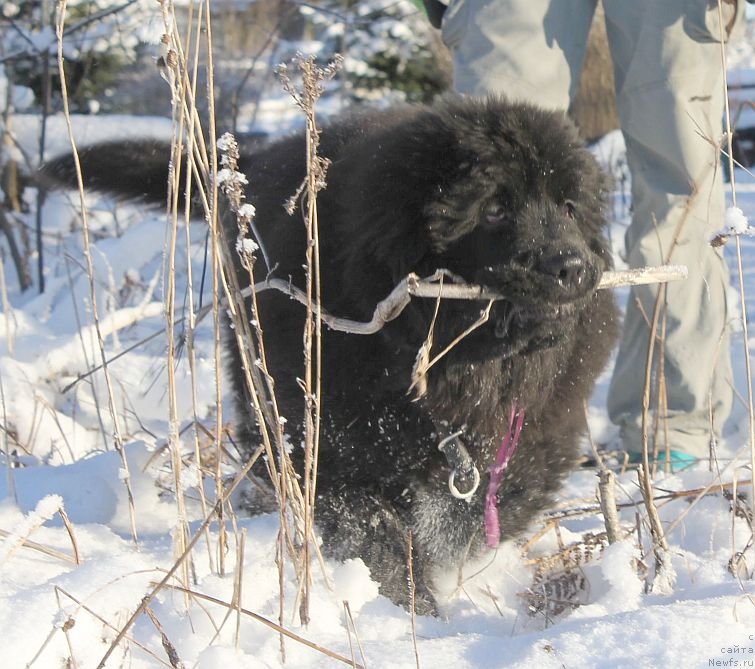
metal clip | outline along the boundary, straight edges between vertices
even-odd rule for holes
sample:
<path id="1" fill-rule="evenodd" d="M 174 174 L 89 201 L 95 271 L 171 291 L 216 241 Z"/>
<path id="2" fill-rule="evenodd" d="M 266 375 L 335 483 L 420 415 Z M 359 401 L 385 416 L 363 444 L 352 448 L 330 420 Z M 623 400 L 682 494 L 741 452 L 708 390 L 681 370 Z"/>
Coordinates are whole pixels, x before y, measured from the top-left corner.
<path id="1" fill-rule="evenodd" d="M 451 469 L 448 479 L 448 486 L 451 493 L 456 499 L 468 500 L 473 496 L 479 487 L 480 479 L 479 471 L 464 445 L 458 438 L 463 432 L 461 430 L 443 439 L 437 447 L 445 456 Z M 459 491 L 455 484 L 455 480 L 457 473 L 464 477 L 473 476 L 472 488 L 466 492 Z"/>

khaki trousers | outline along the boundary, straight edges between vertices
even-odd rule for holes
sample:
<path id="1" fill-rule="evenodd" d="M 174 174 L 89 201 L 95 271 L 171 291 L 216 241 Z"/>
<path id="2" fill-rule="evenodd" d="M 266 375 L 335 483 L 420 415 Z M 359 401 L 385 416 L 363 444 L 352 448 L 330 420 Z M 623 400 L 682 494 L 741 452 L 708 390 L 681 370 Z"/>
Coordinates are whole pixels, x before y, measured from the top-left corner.
<path id="1" fill-rule="evenodd" d="M 717 144 L 721 137 L 724 96 L 718 6 L 714 0 L 604 0 L 608 38 L 614 67 L 617 103 L 632 179 L 633 217 L 626 236 L 626 255 L 630 268 L 664 263 L 683 264 L 690 270 L 687 281 L 668 284 L 665 299 L 663 375 L 665 379 L 665 402 L 651 401 L 652 415 L 660 418 L 660 444 L 701 457 L 708 456 L 711 438 L 718 436 L 732 406 L 732 392 L 726 295 L 730 277 L 721 252 L 706 243 L 722 227 L 725 204 Z M 443 20 L 442 34 L 454 57 L 456 90 L 465 94 L 482 95 L 492 92 L 565 111 L 576 91 L 596 0 L 452 0 Z M 652 318 L 658 286 L 634 288 L 629 295 L 622 337 L 608 399 L 610 419 L 621 428 L 625 449 L 640 449 L 642 404 L 650 329 L 643 313 Z M 723 6 L 724 34 L 743 10 L 744 0 Z"/>

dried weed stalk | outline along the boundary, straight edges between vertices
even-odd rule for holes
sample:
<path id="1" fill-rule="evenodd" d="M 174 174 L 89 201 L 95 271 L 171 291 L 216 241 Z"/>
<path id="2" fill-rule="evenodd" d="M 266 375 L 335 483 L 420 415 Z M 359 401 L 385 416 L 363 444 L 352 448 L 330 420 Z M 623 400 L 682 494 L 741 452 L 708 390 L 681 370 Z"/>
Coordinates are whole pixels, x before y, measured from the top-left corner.
<path id="1" fill-rule="evenodd" d="M 89 294 L 94 328 L 108 396 L 108 406 L 112 423 L 113 443 L 120 456 L 124 474 L 123 478 L 127 493 L 131 534 L 134 542 L 138 540 L 133 492 L 131 486 L 128 461 L 123 447 L 124 442 L 120 426 L 120 418 L 117 410 L 112 380 L 107 364 L 103 335 L 100 329 L 100 317 L 98 305 L 94 266 L 91 248 L 82 174 L 71 120 L 66 83 L 66 75 L 64 67 L 64 46 L 63 37 L 67 0 L 57 0 L 56 11 L 57 61 L 63 107 L 63 111 L 75 166 L 79 195 L 80 212 L 82 221 L 83 247 L 89 283 Z"/>
<path id="2" fill-rule="evenodd" d="M 407 567 L 409 595 L 409 611 L 410 615 L 412 640 L 416 669 L 420 669 L 420 663 L 416 631 L 416 608 L 415 604 L 416 598 L 416 584 L 414 579 L 413 558 L 414 554 L 413 543 L 413 536 L 411 531 L 409 531 L 406 538 L 407 544 Z"/>
<path id="3" fill-rule="evenodd" d="M 161 643 L 166 653 L 171 669 L 185 669 L 185 665 L 180 659 L 180 657 L 174 645 L 170 640 L 155 613 L 151 608 L 147 607 L 145 612 L 159 634 L 161 639 Z"/>
<path id="4" fill-rule="evenodd" d="M 752 476 L 755 476 L 755 398 L 753 393 L 752 370 L 749 343 L 749 326 L 747 316 L 744 274 L 740 235 L 734 235 L 737 265 L 738 285 L 742 323 L 743 344 L 744 348 L 747 391 L 748 430 L 748 438 L 750 450 L 750 467 Z M 736 181 L 733 157 L 731 115 L 726 78 L 724 75 L 725 127 L 725 137 L 729 166 L 732 206 L 737 207 L 737 196 Z M 726 43 L 724 32 L 723 10 L 721 0 L 717 0 L 719 23 L 721 27 L 720 42 L 721 67 L 723 72 L 727 72 Z"/>
<path id="5" fill-rule="evenodd" d="M 348 600 L 342 602 L 344 610 L 347 631 L 351 656 L 352 666 L 357 667 L 352 640 L 352 630 L 354 635 L 363 665 L 367 669 L 367 664 L 363 647 L 353 617 Z"/>
<path id="6" fill-rule="evenodd" d="M 66 611 L 68 616 L 64 624 L 60 627 L 54 626 L 51 632 L 33 659 L 27 666 L 32 667 L 56 632 L 61 628 L 68 640 L 69 650 L 73 656 L 71 642 L 68 632 L 76 626 L 76 617 L 80 610 L 70 613 L 70 607 L 64 607 L 60 599 L 61 595 L 66 597 L 76 604 L 77 608 L 91 616 L 103 625 L 103 630 L 117 632 L 118 628 L 112 623 L 100 615 L 82 601 L 56 584 L 54 588 L 60 612 Z M 158 665 L 171 668 L 173 666 L 148 647 L 144 645 L 132 636 L 126 636 L 127 641 L 152 658 Z"/>
<path id="7" fill-rule="evenodd" d="M 283 87 L 290 95 L 305 117 L 306 161 L 307 174 L 303 183 L 286 207 L 292 215 L 300 199 L 306 232 L 306 312 L 303 337 L 304 363 L 304 377 L 302 387 L 304 394 L 304 468 L 302 474 L 304 490 L 304 504 L 303 511 L 304 539 L 301 548 L 299 566 L 301 570 L 300 589 L 300 617 L 303 623 L 309 622 L 310 542 L 314 532 L 314 510 L 316 495 L 316 478 L 319 450 L 321 408 L 322 350 L 322 337 L 320 257 L 317 194 L 326 187 L 326 176 L 329 160 L 319 155 L 320 132 L 316 117 L 316 105 L 323 92 L 323 84 L 335 76 L 343 61 L 338 55 L 333 63 L 323 68 L 316 65 L 314 56 L 298 56 L 294 62 L 301 75 L 301 87 L 297 88 L 290 77 L 286 66 L 280 66 L 277 71 Z"/>

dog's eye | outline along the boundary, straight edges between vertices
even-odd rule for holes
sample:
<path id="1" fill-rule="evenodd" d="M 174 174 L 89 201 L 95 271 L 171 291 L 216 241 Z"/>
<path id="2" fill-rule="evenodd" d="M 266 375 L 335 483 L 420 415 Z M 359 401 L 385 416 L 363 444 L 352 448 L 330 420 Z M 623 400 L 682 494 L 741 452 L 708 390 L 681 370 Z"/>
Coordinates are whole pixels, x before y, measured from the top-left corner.
<path id="1" fill-rule="evenodd" d="M 502 225 L 513 221 L 513 215 L 503 205 L 497 204 L 491 204 L 486 207 L 483 212 L 483 225 L 493 228 L 502 226 Z"/>
<path id="2" fill-rule="evenodd" d="M 575 203 L 571 200 L 568 199 L 564 201 L 563 208 L 565 216 L 570 219 L 575 219 L 575 211 L 576 207 Z"/>

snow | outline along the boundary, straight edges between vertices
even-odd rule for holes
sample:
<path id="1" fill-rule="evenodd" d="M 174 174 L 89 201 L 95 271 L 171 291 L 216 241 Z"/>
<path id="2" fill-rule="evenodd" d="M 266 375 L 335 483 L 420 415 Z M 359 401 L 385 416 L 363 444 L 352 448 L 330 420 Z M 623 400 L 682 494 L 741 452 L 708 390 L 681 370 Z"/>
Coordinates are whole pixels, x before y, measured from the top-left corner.
<path id="1" fill-rule="evenodd" d="M 80 230 L 66 194 L 55 194 L 45 205 L 47 292 L 20 293 L 8 257 L 3 258 L 8 301 L 0 317 L 0 419 L 6 466 L 0 477 L 0 627 L 3 631 L 3 667 L 45 669 L 70 665 L 83 669 L 96 668 L 121 628 L 174 563 L 182 515 L 193 537 L 207 515 L 198 490 L 192 421 L 215 425 L 215 377 L 212 323 L 202 322 L 195 333 L 195 361 L 192 369 L 183 355 L 174 367 L 178 426 L 190 428 L 176 435 L 169 417 L 163 312 L 166 228 L 160 216 L 89 194 L 100 327 L 110 357 L 151 335 L 158 335 L 108 365 L 119 415 L 117 426 L 108 412 L 108 392 L 101 372 L 79 379 L 100 361 L 88 282 L 82 268 Z M 284 626 L 293 633 L 343 657 L 374 668 L 399 669 L 420 666 L 468 669 L 592 667 L 598 668 L 755 666 L 755 606 L 753 602 L 751 532 L 746 519 L 731 512 L 732 503 L 722 495 L 716 474 L 702 467 L 656 478 L 656 493 L 666 495 L 659 512 L 668 531 L 675 582 L 668 592 L 646 592 L 643 567 L 654 569 L 646 527 L 639 547 L 633 535 L 614 544 L 583 551 L 580 563 L 566 575 L 566 581 L 585 583 L 576 595 L 582 606 L 551 615 L 529 613 L 536 560 L 603 528 L 598 514 L 584 513 L 561 521 L 560 535 L 547 531 L 525 556 L 515 543 L 504 544 L 457 572 L 436 574 L 445 617 L 416 619 L 416 648 L 410 615 L 381 596 L 362 561 L 313 563 L 311 623 L 303 627 L 296 613 L 297 586 L 290 561 L 284 566 Z M 280 635 L 262 620 L 203 599 L 187 603 L 179 591 L 166 586 L 147 603 L 151 617 L 142 613 L 106 666 L 139 669 L 170 666 L 161 632 L 186 668 L 283 667 Z M 218 575 L 218 529 L 214 522 L 194 546 L 188 586 L 197 592 L 230 603 L 240 573 L 242 609 L 277 623 L 280 598 L 276 562 L 278 517 L 270 514 L 249 518 L 240 513 L 229 521 L 226 575 Z M 114 137 L 171 135 L 168 119 L 78 117 L 75 129 L 79 145 Z M 732 419 L 719 452 L 722 480 L 750 494 L 746 423 L 741 405 Z M 200 277 L 204 259 L 204 226 L 193 222 L 177 237 L 177 296 L 189 295 L 189 273 Z M 597 481 L 593 470 L 578 470 L 568 479 L 553 511 L 594 508 Z M 736 173 L 738 210 L 728 209 L 725 226 L 738 230 L 755 216 L 755 182 L 741 169 Z M 606 369 L 588 409 L 592 439 L 607 444 L 615 435 L 605 412 Z M 342 662 L 288 637 L 285 667 L 338 667 Z M 635 473 L 620 474 L 617 492 L 622 524 L 633 528 L 639 508 Z M 181 471 L 186 509 L 178 509 L 169 470 L 169 442 L 179 444 L 187 466 Z M 746 307 L 751 320 L 755 312 L 755 238 L 744 236 Z M 613 133 L 594 150 L 620 176 L 625 169 L 620 135 Z M 617 222 L 611 236 L 618 248 L 628 215 L 625 179 L 619 178 L 613 205 Z M 34 117 L 18 116 L 13 120 L 22 146 L 35 147 L 37 128 Z M 746 395 L 742 332 L 733 342 L 738 393 Z M 65 150 L 66 132 L 59 119 L 51 119 L 49 156 Z M 123 456 L 112 448 L 116 426 L 127 437 Z M 139 539 L 131 536 L 131 494 Z M 715 487 L 706 495 L 686 494 L 710 485 Z M 279 116 L 284 104 L 277 100 L 269 106 Z M 213 500 L 213 482 L 208 480 L 204 494 Z M 61 509 L 70 520 L 71 534 L 64 524 Z M 190 294 L 199 302 L 197 281 Z M 237 548 L 244 542 L 243 565 Z"/>
<path id="2" fill-rule="evenodd" d="M 732 234 L 753 234 L 753 230 L 750 227 L 747 219 L 740 207 L 730 206 L 725 210 L 724 225 L 726 230 Z"/>
<path id="3" fill-rule="evenodd" d="M 221 152 L 225 152 L 229 151 L 233 147 L 238 146 L 234 137 L 231 133 L 226 132 L 217 140 L 216 145 Z"/>
<path id="4" fill-rule="evenodd" d="M 251 239 L 248 238 L 238 239 L 236 248 L 237 252 L 241 255 L 252 254 L 258 250 L 259 246 Z M 241 210 L 239 212 L 241 215 Z"/>
<path id="5" fill-rule="evenodd" d="M 238 215 L 244 218 L 250 219 L 254 218 L 256 211 L 255 207 L 248 203 L 241 205 L 238 210 Z M 254 248 L 250 248 L 251 251 L 256 250 L 257 246 L 254 244 Z M 246 239 L 245 242 L 249 242 L 252 240 Z"/>
<path id="6" fill-rule="evenodd" d="M 226 185 L 231 188 L 237 186 L 245 185 L 247 183 L 247 179 L 244 174 L 225 168 L 218 170 L 217 179 L 218 184 L 224 186 Z"/>

